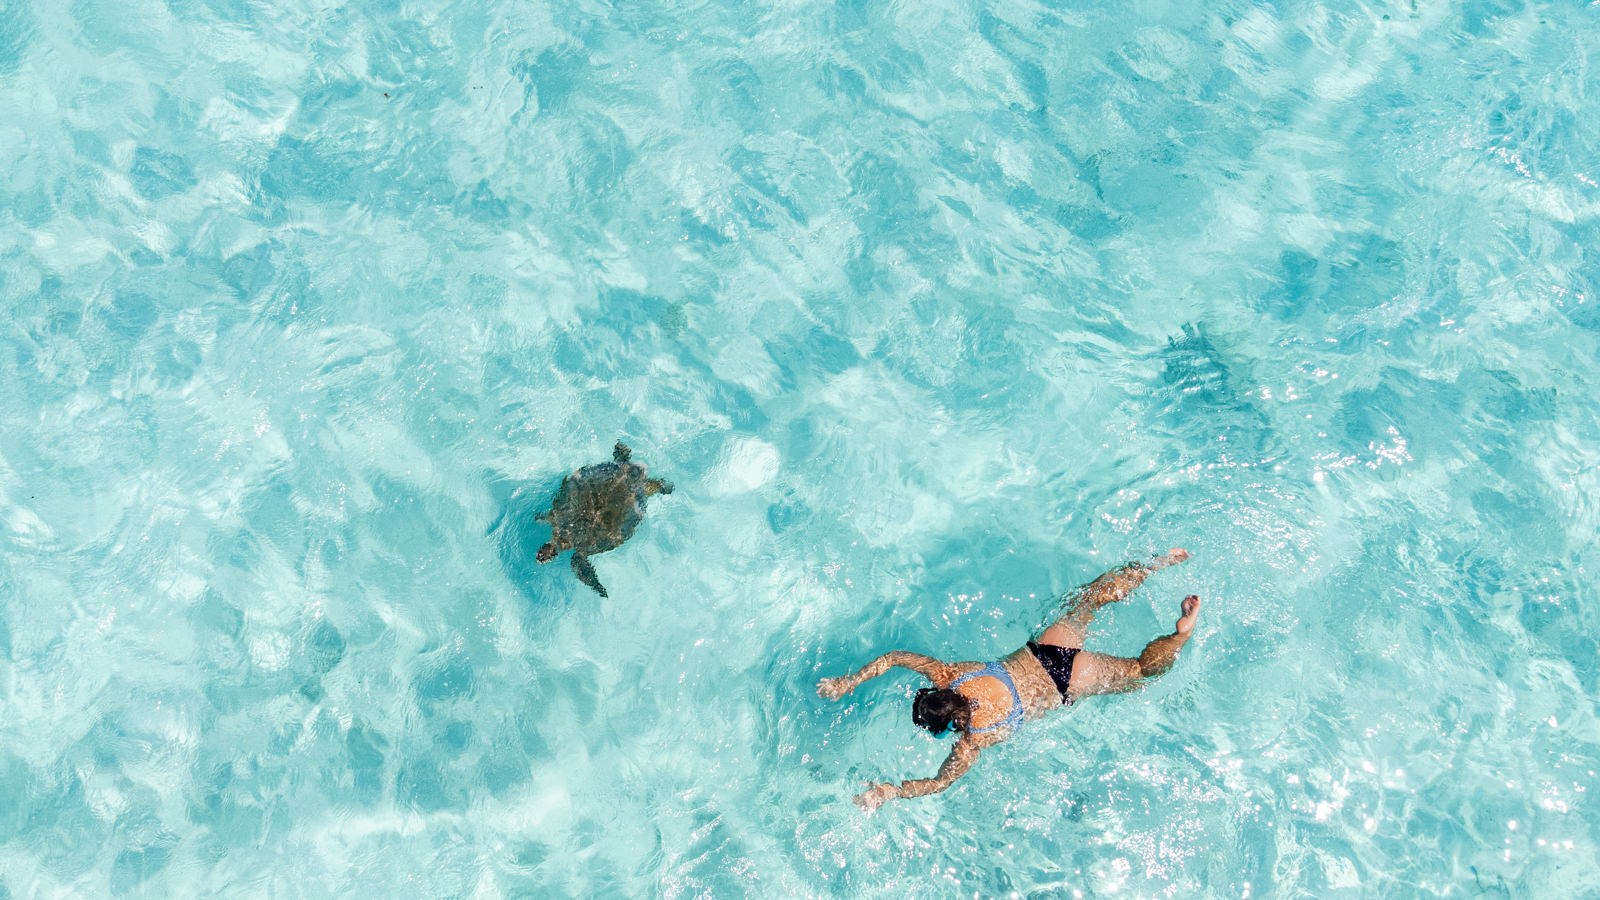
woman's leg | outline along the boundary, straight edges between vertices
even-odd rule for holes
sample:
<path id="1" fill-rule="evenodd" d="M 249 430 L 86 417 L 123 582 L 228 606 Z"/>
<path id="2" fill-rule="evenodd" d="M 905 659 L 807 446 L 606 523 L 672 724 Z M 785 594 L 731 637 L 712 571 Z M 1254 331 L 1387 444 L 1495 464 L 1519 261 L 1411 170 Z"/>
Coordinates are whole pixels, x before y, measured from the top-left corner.
<path id="1" fill-rule="evenodd" d="M 1036 640 L 1039 644 L 1051 644 L 1069 648 L 1082 647 L 1089 627 L 1097 610 L 1107 604 L 1123 600 L 1153 572 L 1161 568 L 1183 562 L 1189 557 L 1187 551 L 1180 548 L 1172 548 L 1167 554 L 1154 558 L 1149 563 L 1130 562 L 1109 572 L 1068 594 L 1064 601 L 1065 612 L 1043 631 Z"/>
<path id="2" fill-rule="evenodd" d="M 1190 595 L 1182 601 L 1182 615 L 1175 625 L 1174 633 L 1153 639 L 1137 658 L 1125 658 L 1081 651 L 1076 658 L 1069 685 L 1069 694 L 1073 697 L 1131 691 L 1169 670 L 1175 662 L 1180 651 L 1192 635 L 1201 603 L 1199 596 Z"/>

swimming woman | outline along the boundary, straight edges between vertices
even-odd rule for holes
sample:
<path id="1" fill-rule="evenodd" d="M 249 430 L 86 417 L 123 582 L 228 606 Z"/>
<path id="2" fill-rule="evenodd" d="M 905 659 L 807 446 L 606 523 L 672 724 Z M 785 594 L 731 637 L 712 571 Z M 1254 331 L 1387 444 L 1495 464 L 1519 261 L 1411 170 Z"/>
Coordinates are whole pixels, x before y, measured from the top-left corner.
<path id="1" fill-rule="evenodd" d="M 1024 647 L 997 661 L 948 663 L 909 651 L 887 652 L 851 675 L 820 680 L 818 694 L 833 701 L 854 691 L 857 686 L 897 665 L 919 673 L 934 685 L 917 691 L 912 708 L 912 721 L 937 736 L 952 728 L 960 735 L 935 778 L 894 783 L 868 783 L 868 790 L 853 799 L 869 812 L 891 799 L 916 797 L 943 791 L 972 767 L 981 750 L 1005 740 L 1026 720 L 1037 719 L 1084 696 L 1131 691 L 1170 669 L 1194 630 L 1201 601 L 1197 595 L 1186 596 L 1173 633 L 1153 639 L 1137 658 L 1121 658 L 1081 649 L 1094 613 L 1106 604 L 1122 601 L 1154 571 L 1187 560 L 1187 551 L 1174 549 L 1146 563 L 1130 562 L 1073 591 L 1064 598 L 1065 613 Z"/>

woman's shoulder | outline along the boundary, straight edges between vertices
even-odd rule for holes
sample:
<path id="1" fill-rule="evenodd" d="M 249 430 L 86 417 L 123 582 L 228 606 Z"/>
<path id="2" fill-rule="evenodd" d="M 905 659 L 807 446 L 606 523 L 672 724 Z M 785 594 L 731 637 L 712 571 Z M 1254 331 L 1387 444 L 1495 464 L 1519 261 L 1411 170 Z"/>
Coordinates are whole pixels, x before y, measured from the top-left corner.
<path id="1" fill-rule="evenodd" d="M 953 683 L 965 677 L 982 671 L 986 667 L 986 663 L 965 661 L 957 662 L 945 662 L 939 661 L 937 670 L 930 678 L 938 687 L 945 688 L 951 687 Z"/>

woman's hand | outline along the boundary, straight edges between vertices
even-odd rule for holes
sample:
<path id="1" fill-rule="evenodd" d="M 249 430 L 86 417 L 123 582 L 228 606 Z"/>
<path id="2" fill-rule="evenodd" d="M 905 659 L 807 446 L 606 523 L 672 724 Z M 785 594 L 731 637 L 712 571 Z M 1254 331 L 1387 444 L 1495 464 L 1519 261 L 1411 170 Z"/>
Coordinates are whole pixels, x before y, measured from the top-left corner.
<path id="1" fill-rule="evenodd" d="M 847 676 L 838 678 L 824 678 L 819 681 L 817 689 L 819 696 L 829 700 L 835 700 L 852 692 L 853 688 Z"/>
<path id="2" fill-rule="evenodd" d="M 864 810 L 870 812 L 875 810 L 888 800 L 900 798 L 901 794 L 898 786 L 890 783 L 876 783 L 868 781 L 868 791 L 855 797 L 854 802 Z"/>

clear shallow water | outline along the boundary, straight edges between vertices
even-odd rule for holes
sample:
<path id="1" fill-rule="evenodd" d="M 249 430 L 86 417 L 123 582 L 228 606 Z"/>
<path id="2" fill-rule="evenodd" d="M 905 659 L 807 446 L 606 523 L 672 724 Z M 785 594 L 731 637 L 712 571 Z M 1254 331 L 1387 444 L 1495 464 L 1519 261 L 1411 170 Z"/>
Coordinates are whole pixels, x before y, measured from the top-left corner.
<path id="1" fill-rule="evenodd" d="M 0 895 L 517 896 L 1600 896 L 1597 554 L 1597 215 L 1600 211 L 1594 9 L 1572 5 L 1145 4 L 1115 11 L 1018 4 L 578 5 L 46 4 L 12 0 L 0 17 L 0 515 Z M 904 677 L 873 684 L 842 707 L 816 700 L 811 685 L 893 646 L 984 659 L 1021 643 L 1057 594 L 1121 560 L 1178 544 L 1196 556 L 1105 617 L 1091 648 L 1133 653 L 1193 589 L 1209 599 L 1199 633 L 1175 671 L 1148 692 L 1086 704 L 1014 739 L 947 795 L 861 816 L 847 801 L 863 779 L 931 774 L 945 748 L 910 726 Z M 595 560 L 612 598 L 589 595 L 564 566 L 532 567 L 486 532 L 516 487 L 548 488 L 621 437 L 676 486 L 625 547 Z"/>

